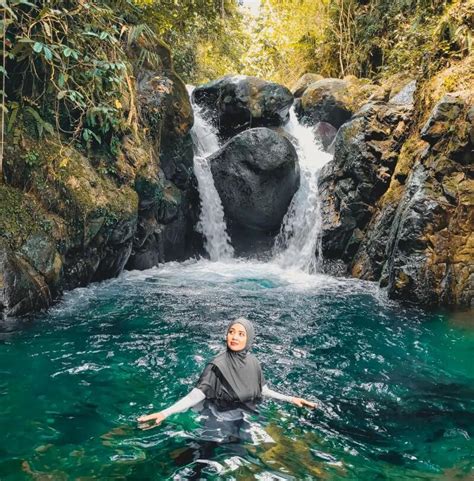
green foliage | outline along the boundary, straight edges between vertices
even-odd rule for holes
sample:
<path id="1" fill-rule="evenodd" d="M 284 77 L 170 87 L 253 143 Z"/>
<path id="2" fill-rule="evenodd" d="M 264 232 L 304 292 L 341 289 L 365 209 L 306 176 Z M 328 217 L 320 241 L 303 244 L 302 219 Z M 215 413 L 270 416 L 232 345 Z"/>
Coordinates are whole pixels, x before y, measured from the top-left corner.
<path id="1" fill-rule="evenodd" d="M 426 0 L 263 0 L 260 15 L 252 32 L 253 44 L 249 52 L 251 61 L 248 69 L 289 84 L 295 79 L 294 72 L 302 73 L 310 71 L 327 76 L 341 77 L 351 74 L 360 77 L 377 78 L 402 71 L 413 74 L 430 75 L 454 59 L 460 59 L 472 53 L 472 33 L 474 29 L 474 3 L 470 0 L 440 1 Z"/>
<path id="2" fill-rule="evenodd" d="M 131 96 L 129 79 L 133 74 L 133 66 L 126 52 L 131 43 L 144 38 L 159 41 L 149 27 L 140 23 L 142 12 L 131 0 L 106 0 L 99 2 L 48 0 L 41 1 L 3 0 L 4 11 L 2 45 L 7 51 L 6 84 L 7 108 L 8 112 L 7 130 L 11 131 L 19 120 L 32 123 L 37 137 L 58 132 L 88 145 L 101 145 L 112 151 L 116 148 L 117 139 L 130 130 L 130 117 L 123 99 Z M 159 67 L 160 58 L 142 47 L 143 55 L 148 54 L 147 60 Z"/>
<path id="3" fill-rule="evenodd" d="M 37 151 L 33 150 L 28 151 L 23 157 L 23 159 L 28 167 L 32 168 L 38 165 L 40 161 L 40 157 Z"/>
<path id="4" fill-rule="evenodd" d="M 243 66 L 240 61 L 245 52 L 245 47 L 242 17 L 237 0 L 135 0 L 144 10 L 147 21 L 157 33 L 172 49 L 175 69 L 187 82 L 203 82 L 236 70 L 240 71 Z"/>

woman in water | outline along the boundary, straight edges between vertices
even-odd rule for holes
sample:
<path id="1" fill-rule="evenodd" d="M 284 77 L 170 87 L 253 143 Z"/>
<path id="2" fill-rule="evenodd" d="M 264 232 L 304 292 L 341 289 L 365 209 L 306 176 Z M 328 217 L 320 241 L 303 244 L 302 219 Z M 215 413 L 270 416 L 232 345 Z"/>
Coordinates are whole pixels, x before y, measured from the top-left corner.
<path id="1" fill-rule="evenodd" d="M 208 364 L 201 375 L 196 386 L 191 392 L 171 406 L 159 412 L 138 417 L 139 428 L 148 429 L 159 424 L 169 416 L 186 410 L 197 405 L 203 401 L 209 400 L 210 411 L 218 418 L 225 419 L 236 419 L 235 412 L 240 412 L 244 409 L 254 411 L 257 402 L 263 397 L 290 402 L 300 407 L 306 406 L 310 408 L 315 408 L 316 404 L 301 398 L 289 396 L 273 391 L 266 385 L 259 362 L 255 356 L 249 352 L 252 346 L 255 335 L 254 327 L 250 321 L 244 318 L 239 318 L 229 324 L 226 337 L 227 349 Z"/>

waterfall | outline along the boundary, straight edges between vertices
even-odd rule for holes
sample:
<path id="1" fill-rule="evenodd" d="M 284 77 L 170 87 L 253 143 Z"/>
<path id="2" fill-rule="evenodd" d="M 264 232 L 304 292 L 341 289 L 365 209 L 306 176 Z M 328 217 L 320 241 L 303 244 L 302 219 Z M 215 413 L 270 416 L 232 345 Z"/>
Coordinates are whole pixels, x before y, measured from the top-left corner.
<path id="1" fill-rule="evenodd" d="M 197 179 L 201 206 L 200 219 L 197 228 L 203 233 L 205 240 L 205 248 L 209 255 L 211 260 L 214 261 L 232 258 L 234 253 L 227 231 L 222 204 L 218 193 L 216 189 L 207 157 L 219 149 L 219 141 L 214 127 L 205 120 L 203 110 L 193 103 L 194 123 L 191 133 L 194 149 L 194 172 Z M 192 88 L 187 88 L 191 97 Z"/>
<path id="2" fill-rule="evenodd" d="M 290 118 L 284 128 L 295 146 L 298 154 L 301 175 L 300 186 L 291 203 L 283 221 L 281 229 L 275 241 L 274 250 L 274 261 L 283 268 L 299 269 L 309 273 L 317 272 L 320 259 L 321 225 L 320 203 L 318 189 L 318 173 L 322 166 L 332 159 L 332 155 L 324 152 L 320 144 L 316 141 L 311 127 L 300 124 L 292 107 L 290 114 Z M 318 258 L 315 257 L 318 250 Z"/>

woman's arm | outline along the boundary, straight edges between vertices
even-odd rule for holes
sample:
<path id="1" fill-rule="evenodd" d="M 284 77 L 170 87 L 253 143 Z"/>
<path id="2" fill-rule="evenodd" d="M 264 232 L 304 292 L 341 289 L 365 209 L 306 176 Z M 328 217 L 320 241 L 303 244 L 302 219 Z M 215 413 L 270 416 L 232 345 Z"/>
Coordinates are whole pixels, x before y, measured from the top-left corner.
<path id="1" fill-rule="evenodd" d="M 292 396 L 288 396 L 277 392 L 272 390 L 265 384 L 262 389 L 262 396 L 282 401 L 291 402 L 292 402 Z"/>
<path id="2" fill-rule="evenodd" d="M 316 403 L 311 402 L 304 399 L 285 395 L 272 390 L 265 384 L 262 389 L 262 396 L 267 397 L 274 399 L 283 401 L 290 402 L 300 407 L 306 406 L 312 408 L 316 408 Z"/>
<path id="3" fill-rule="evenodd" d="M 155 424 L 161 423 L 164 419 L 173 414 L 185 411 L 190 408 L 195 406 L 205 399 L 205 394 L 201 390 L 197 388 L 193 388 L 191 392 L 179 400 L 171 406 L 159 412 L 148 415 L 142 416 L 137 419 L 139 423 L 145 423 L 152 420 L 155 420 Z"/>
<path id="4" fill-rule="evenodd" d="M 165 418 L 173 414 L 185 411 L 190 408 L 195 406 L 205 399 L 205 394 L 201 390 L 197 388 L 193 388 L 190 393 L 179 400 L 171 406 L 160 412 Z"/>

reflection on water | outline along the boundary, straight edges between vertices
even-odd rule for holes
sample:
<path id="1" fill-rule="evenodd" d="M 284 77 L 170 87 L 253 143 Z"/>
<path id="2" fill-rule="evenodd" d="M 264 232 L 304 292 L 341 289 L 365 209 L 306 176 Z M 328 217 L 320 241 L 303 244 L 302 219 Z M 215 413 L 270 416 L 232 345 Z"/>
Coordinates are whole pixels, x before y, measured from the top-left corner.
<path id="1" fill-rule="evenodd" d="M 473 331 L 455 315 L 427 313 L 389 302 L 374 284 L 282 269 L 279 265 L 234 261 L 224 262 L 205 261 L 168 264 L 148 271 L 126 273 L 119 278 L 72 291 L 52 310 L 25 323 L 3 325 L 0 343 L 0 480 L 118 479 L 123 480 L 172 479 L 301 480 L 310 479 L 347 480 L 419 480 L 472 479 L 474 443 L 474 373 L 471 367 L 474 345 Z M 245 314 L 257 324 L 258 336 L 255 349 L 272 388 L 320 401 L 321 409 L 314 411 L 301 410 L 291 405 L 266 401 L 260 405 L 260 412 L 245 419 L 231 437 L 214 437 L 203 416 L 192 411 L 172 417 L 158 428 L 140 432 L 134 422 L 141 413 L 162 409 L 190 390 L 207 361 L 223 347 L 223 332 L 229 319 Z"/>

